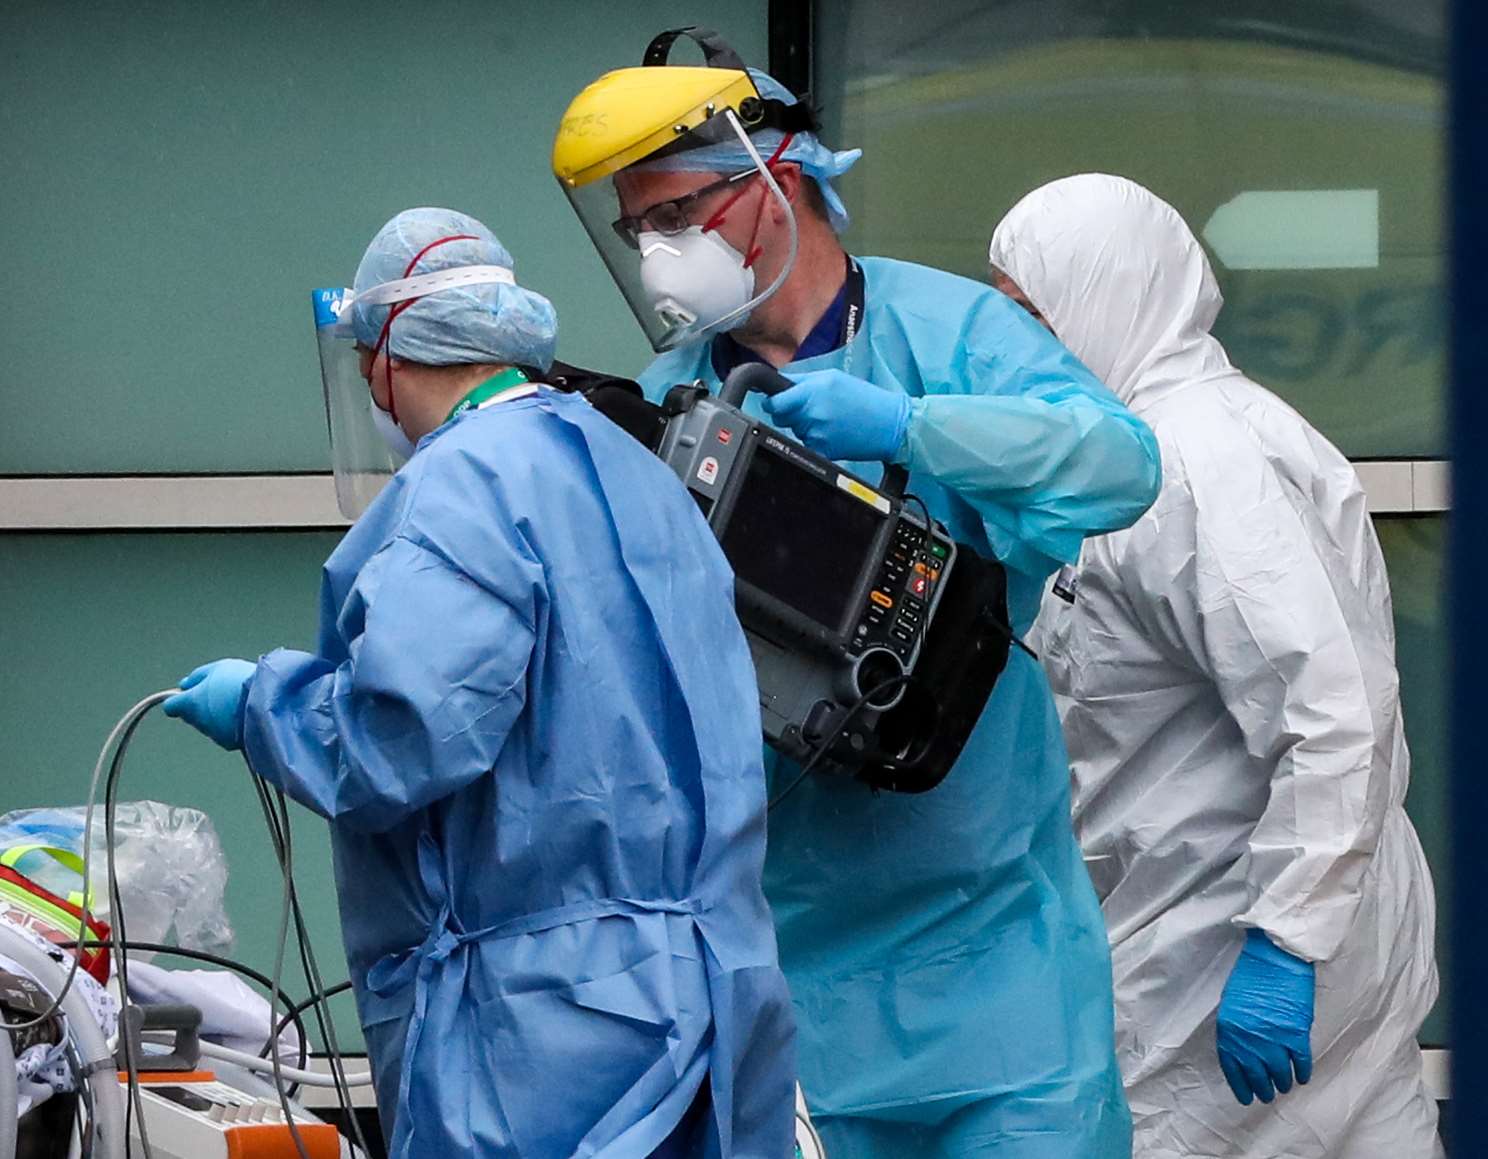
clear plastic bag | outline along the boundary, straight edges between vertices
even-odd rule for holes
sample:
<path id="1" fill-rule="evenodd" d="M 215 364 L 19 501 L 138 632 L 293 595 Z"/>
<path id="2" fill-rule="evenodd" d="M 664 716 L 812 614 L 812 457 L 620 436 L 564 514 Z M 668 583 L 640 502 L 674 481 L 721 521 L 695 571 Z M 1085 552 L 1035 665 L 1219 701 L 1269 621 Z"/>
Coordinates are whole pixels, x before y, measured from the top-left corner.
<path id="1" fill-rule="evenodd" d="M 230 951 L 234 935 L 225 909 L 226 859 L 211 819 L 199 810 L 143 801 L 118 803 L 115 819 L 115 863 L 128 937 L 132 941 L 162 942 L 220 954 Z M 0 860 L 62 898 L 82 893 L 82 875 L 49 851 L 55 849 L 82 856 L 84 807 L 20 810 L 0 817 Z M 89 910 L 110 922 L 104 819 L 101 806 L 94 811 Z"/>

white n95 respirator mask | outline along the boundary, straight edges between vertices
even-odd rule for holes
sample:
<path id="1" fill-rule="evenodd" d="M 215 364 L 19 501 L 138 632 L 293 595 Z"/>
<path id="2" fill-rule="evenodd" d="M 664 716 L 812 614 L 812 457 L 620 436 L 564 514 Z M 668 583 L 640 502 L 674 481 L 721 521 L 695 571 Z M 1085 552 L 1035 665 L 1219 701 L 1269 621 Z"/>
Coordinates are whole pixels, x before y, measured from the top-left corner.
<path id="1" fill-rule="evenodd" d="M 369 393 L 368 397 L 373 425 L 389 451 L 400 463 L 409 460 L 414 454 L 416 446 L 390 413 L 379 407 Z"/>
<path id="2" fill-rule="evenodd" d="M 755 279 L 743 256 L 715 231 L 694 225 L 673 236 L 645 230 L 636 238 L 640 254 L 640 281 L 653 309 L 667 329 L 702 331 L 714 320 L 727 319 L 733 328 L 744 323 L 750 314 L 744 309 L 754 296 Z"/>

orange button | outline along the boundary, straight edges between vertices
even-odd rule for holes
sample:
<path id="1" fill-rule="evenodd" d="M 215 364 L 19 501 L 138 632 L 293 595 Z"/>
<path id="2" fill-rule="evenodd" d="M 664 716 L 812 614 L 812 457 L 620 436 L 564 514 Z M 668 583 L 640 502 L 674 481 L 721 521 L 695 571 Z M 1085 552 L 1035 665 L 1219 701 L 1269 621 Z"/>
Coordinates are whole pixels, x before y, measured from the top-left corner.
<path id="1" fill-rule="evenodd" d="M 893 599 L 881 591 L 876 590 L 870 593 L 870 600 L 882 608 L 891 608 L 893 605 Z"/>
<path id="2" fill-rule="evenodd" d="M 923 561 L 915 563 L 914 568 L 915 574 L 923 575 L 927 574 L 928 570 L 926 565 Z"/>

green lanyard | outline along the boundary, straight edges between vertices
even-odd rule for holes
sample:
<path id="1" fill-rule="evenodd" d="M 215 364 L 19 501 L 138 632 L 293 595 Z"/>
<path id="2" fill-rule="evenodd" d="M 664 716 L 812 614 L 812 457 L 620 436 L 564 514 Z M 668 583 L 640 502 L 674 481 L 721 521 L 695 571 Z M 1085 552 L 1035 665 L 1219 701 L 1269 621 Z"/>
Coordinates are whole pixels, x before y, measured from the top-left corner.
<path id="1" fill-rule="evenodd" d="M 503 392 L 529 382 L 525 373 L 514 367 L 502 371 L 480 384 L 465 396 L 449 413 L 444 421 L 448 422 L 468 411 L 474 409 Z"/>

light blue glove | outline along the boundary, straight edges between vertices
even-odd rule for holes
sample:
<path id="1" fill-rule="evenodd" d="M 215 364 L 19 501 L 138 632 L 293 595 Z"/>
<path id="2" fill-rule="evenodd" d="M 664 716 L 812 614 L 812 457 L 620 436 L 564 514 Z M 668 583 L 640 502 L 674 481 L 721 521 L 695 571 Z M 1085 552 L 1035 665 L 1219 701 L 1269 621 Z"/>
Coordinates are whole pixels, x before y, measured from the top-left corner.
<path id="1" fill-rule="evenodd" d="M 865 380 L 835 369 L 788 375 L 797 385 L 764 401 L 764 409 L 775 424 L 790 429 L 805 445 L 832 460 L 892 462 L 905 440 L 911 413 L 910 398 L 898 390 L 881 388 Z"/>
<path id="2" fill-rule="evenodd" d="M 1285 1093 L 1291 1089 L 1294 1068 L 1297 1082 L 1308 1083 L 1313 1069 L 1309 1035 L 1314 1016 L 1315 966 L 1277 947 L 1261 930 L 1249 929 L 1243 949 L 1227 981 L 1218 1010 L 1217 1039 L 1219 1061 L 1228 1084 L 1241 1104 L 1248 1106 L 1256 1096 L 1264 1103 L 1272 1102 L 1277 1091 Z"/>
<path id="3" fill-rule="evenodd" d="M 181 691 L 164 702 L 162 707 L 165 714 L 185 721 L 224 749 L 234 751 L 242 748 L 243 720 L 249 684 L 257 665 L 244 659 L 226 658 L 200 666 L 180 682 Z"/>

